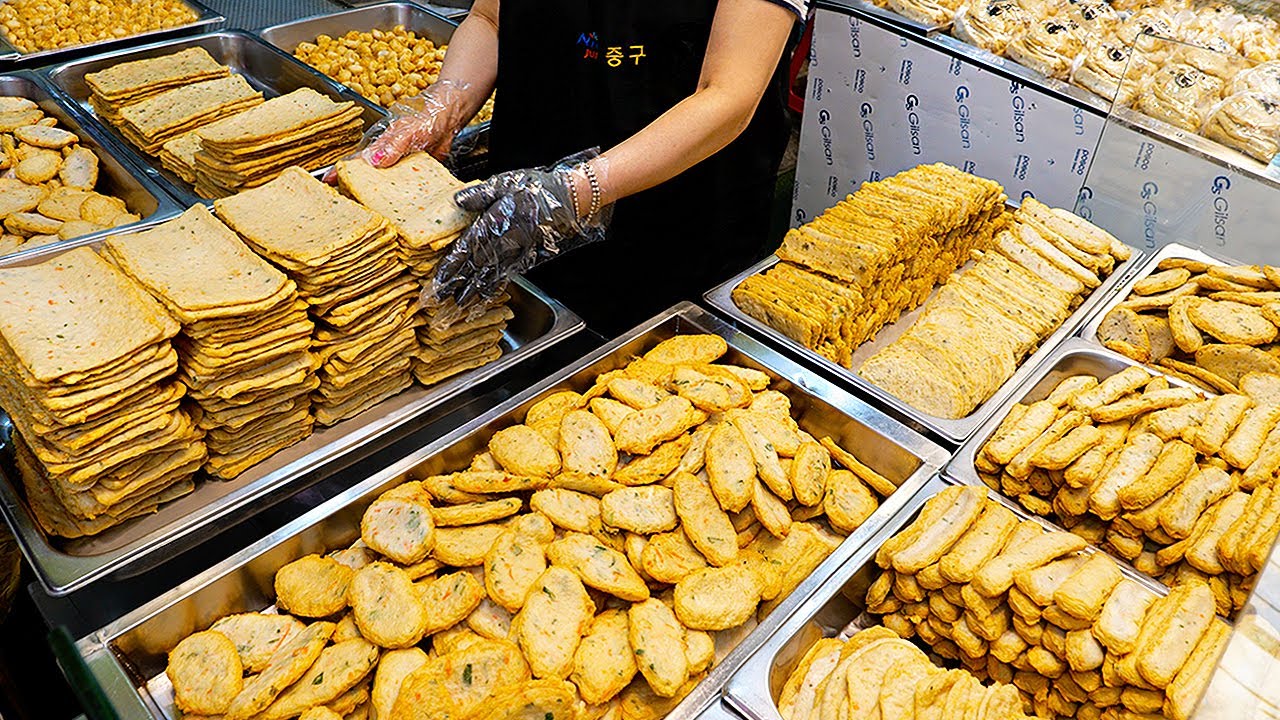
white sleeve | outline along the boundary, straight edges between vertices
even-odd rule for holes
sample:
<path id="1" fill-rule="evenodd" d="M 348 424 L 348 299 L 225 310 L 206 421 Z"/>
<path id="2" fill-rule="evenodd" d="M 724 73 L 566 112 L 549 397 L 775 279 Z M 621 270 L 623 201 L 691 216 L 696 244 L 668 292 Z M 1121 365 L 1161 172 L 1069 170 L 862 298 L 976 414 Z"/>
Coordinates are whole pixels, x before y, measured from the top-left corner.
<path id="1" fill-rule="evenodd" d="M 770 0 L 770 1 L 793 10 L 797 13 L 798 17 L 802 21 L 806 20 L 808 9 L 808 0 Z"/>

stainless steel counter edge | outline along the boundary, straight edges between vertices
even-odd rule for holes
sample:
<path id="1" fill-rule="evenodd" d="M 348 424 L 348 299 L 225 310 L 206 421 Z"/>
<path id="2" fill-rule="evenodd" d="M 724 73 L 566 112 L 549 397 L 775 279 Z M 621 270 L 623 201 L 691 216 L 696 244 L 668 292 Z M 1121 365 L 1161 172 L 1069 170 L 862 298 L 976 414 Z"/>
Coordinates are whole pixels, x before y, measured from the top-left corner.
<path id="1" fill-rule="evenodd" d="M 375 418 L 325 446 L 263 476 L 158 530 L 150 536 L 129 542 L 122 547 L 99 555 L 72 555 L 57 551 L 37 524 L 11 481 L 0 481 L 0 511 L 13 529 L 23 552 L 45 590 L 54 597 L 64 596 L 156 552 L 179 545 L 194 534 L 306 473 L 318 469 L 349 454 L 476 384 L 484 381 L 584 328 L 582 319 L 520 277 L 515 280 L 526 293 L 553 311 L 553 323 L 546 333 L 518 347 L 493 362 L 428 388 L 414 387 L 427 393 L 423 397 L 378 418 L 379 405 L 365 412 Z M 383 402 L 395 402 L 395 397 Z"/>
<path id="2" fill-rule="evenodd" d="M 921 464 L 904 482 L 905 491 L 890 497 L 867 523 L 843 542 L 772 614 L 743 640 L 667 717 L 676 720 L 695 716 L 722 695 L 723 685 L 737 668 L 822 582 L 825 576 L 841 564 L 931 477 L 935 476 L 947 456 L 946 451 L 866 404 L 817 377 L 708 312 L 687 302 L 677 305 L 449 433 L 284 525 L 259 541 L 79 641 L 76 646 L 103 687 L 129 686 L 128 701 L 116 707 L 134 712 L 124 718 L 153 718 L 127 678 L 121 678 L 125 670 L 109 648 L 112 640 L 283 542 L 334 514 L 451 445 L 458 442 L 501 415 L 529 401 L 608 356 L 646 332 L 674 319 L 678 323 L 686 321 L 699 332 L 712 332 L 725 337 L 732 347 L 748 355 L 768 356 L 770 369 L 920 458 Z"/>
<path id="3" fill-rule="evenodd" d="M 90 53 L 96 48 L 107 50 L 145 39 L 157 39 L 196 31 L 201 28 L 225 21 L 225 17 L 196 0 L 181 0 L 199 15 L 195 21 L 177 27 L 161 28 L 116 39 L 105 40 L 62 48 L 49 49 L 25 54 L 17 50 L 0 34 L 0 61 L 12 61 L 25 64 L 34 61 L 45 61 L 68 56 L 73 53 L 82 54 Z"/>
<path id="4" fill-rule="evenodd" d="M 780 261 L 776 256 L 770 256 L 707 292 L 704 297 L 714 308 L 759 333 L 811 364 L 815 364 L 900 415 L 954 444 L 962 444 L 996 410 L 1025 379 L 1035 374 L 1040 364 L 1061 343 L 1076 334 L 1078 328 L 1090 318 L 1099 305 L 1110 300 L 1119 286 L 1126 282 L 1137 270 L 1144 255 L 1134 248 L 1133 257 L 1118 266 L 1066 320 L 1061 326 L 1042 341 L 1038 348 L 1024 359 L 1010 378 L 969 416 L 959 419 L 938 418 L 917 410 L 851 370 L 834 363 L 739 309 L 731 297 L 732 290 L 748 277 L 766 271 Z"/>
<path id="5" fill-rule="evenodd" d="M 1092 316 L 1080 328 L 1076 336 L 1100 346 L 1096 338 L 1098 329 L 1107 314 L 1131 294 L 1136 283 L 1155 272 L 1159 262 L 1169 258 L 1181 258 L 1201 261 L 1214 265 L 1225 265 L 1246 264 L 1226 257 L 1213 255 L 1208 252 L 1177 243 L 1172 243 L 1162 247 L 1147 257 L 1122 286 L 1112 296 L 1107 303 L 1096 308 Z M 1147 366 L 1157 370 L 1159 366 Z"/>

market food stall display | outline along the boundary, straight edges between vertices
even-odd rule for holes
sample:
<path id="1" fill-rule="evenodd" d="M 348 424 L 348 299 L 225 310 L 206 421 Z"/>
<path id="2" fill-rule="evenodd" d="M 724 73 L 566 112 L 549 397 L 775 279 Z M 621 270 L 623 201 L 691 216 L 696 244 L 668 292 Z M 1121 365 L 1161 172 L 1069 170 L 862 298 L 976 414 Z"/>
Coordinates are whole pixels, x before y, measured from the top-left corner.
<path id="1" fill-rule="evenodd" d="M 372 4 L 274 25 L 145 42 L 206 17 L 194 3 L 62 3 L 85 27 L 32 29 L 33 2 L 4 4 L 0 28 L 17 53 L 49 60 L 0 78 L 0 499 L 0 509 L 37 581 L 29 589 L 48 618 L 127 588 L 133 604 L 84 614 L 65 666 L 122 719 L 363 719 L 798 720 L 841 717 L 1106 718 L 1208 718 L 1276 714 L 1280 587 L 1273 545 L 1280 530 L 1280 258 L 1239 262 L 1190 236 L 1172 244 L 1092 210 L 1129 201 L 1107 183 L 1030 192 L 1027 182 L 1100 177 L 1135 160 L 1110 154 L 1104 132 L 1069 171 L 1048 162 L 1035 179 L 931 149 L 910 114 L 931 91 L 912 79 L 911 52 L 954 52 L 953 79 L 979 58 L 1058 102 L 1077 101 L 1111 123 L 1138 112 L 1170 148 L 1201 151 L 1211 139 L 1245 154 L 1195 154 L 1230 178 L 1264 179 L 1277 141 L 1267 110 L 1280 49 L 1274 22 L 1218 5 L 892 2 L 887 6 L 824 4 L 801 145 L 830 139 L 834 167 L 854 126 L 828 113 L 828 78 L 846 77 L 854 94 L 882 81 L 829 63 L 831 18 L 848 17 L 842 51 L 860 60 L 882 37 L 903 37 L 892 68 L 909 101 L 905 126 L 872 106 L 858 123 L 870 163 L 880 148 L 902 166 L 799 190 L 795 222 L 771 256 L 689 301 L 548 366 L 549 350 L 584 328 L 576 314 L 520 277 L 485 307 L 463 308 L 430 297 L 435 271 L 474 219 L 452 201 L 464 180 L 423 152 L 380 170 L 349 156 L 367 129 L 435 80 L 456 23 L 410 2 Z M 493 99 L 463 138 L 483 143 Z M 198 551 L 199 565 L 165 563 Z M 1206 207 L 1183 208 L 1190 225 Z"/>

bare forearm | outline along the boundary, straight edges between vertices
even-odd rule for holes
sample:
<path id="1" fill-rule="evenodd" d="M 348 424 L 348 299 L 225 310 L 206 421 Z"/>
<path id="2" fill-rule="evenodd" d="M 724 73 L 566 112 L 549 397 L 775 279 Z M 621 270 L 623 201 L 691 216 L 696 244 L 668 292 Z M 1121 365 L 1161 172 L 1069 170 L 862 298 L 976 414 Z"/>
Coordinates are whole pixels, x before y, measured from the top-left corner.
<path id="1" fill-rule="evenodd" d="M 498 56 L 497 0 L 481 0 L 453 34 L 439 77 L 441 81 L 447 80 L 465 88 L 461 97 L 463 117 L 470 118 L 476 114 L 491 94 L 496 83 Z"/>

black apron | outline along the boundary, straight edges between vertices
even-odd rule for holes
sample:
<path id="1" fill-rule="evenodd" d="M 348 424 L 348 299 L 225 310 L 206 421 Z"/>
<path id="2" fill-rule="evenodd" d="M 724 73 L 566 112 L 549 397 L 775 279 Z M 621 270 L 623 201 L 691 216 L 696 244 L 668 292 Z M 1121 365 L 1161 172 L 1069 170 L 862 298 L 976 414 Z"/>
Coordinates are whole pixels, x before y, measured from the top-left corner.
<path id="1" fill-rule="evenodd" d="M 717 0 L 501 0 L 497 99 L 490 133 L 493 171 L 549 165 L 565 156 L 596 145 L 605 150 L 633 135 L 696 90 Z M 773 249 L 769 237 L 777 170 L 790 131 L 784 105 L 785 62 L 781 64 L 749 127 L 726 148 L 672 180 L 618 202 L 607 241 L 569 252 L 528 273 L 531 281 L 584 317 L 592 328 L 607 335 L 617 334 L 679 301 L 695 298 Z"/>

